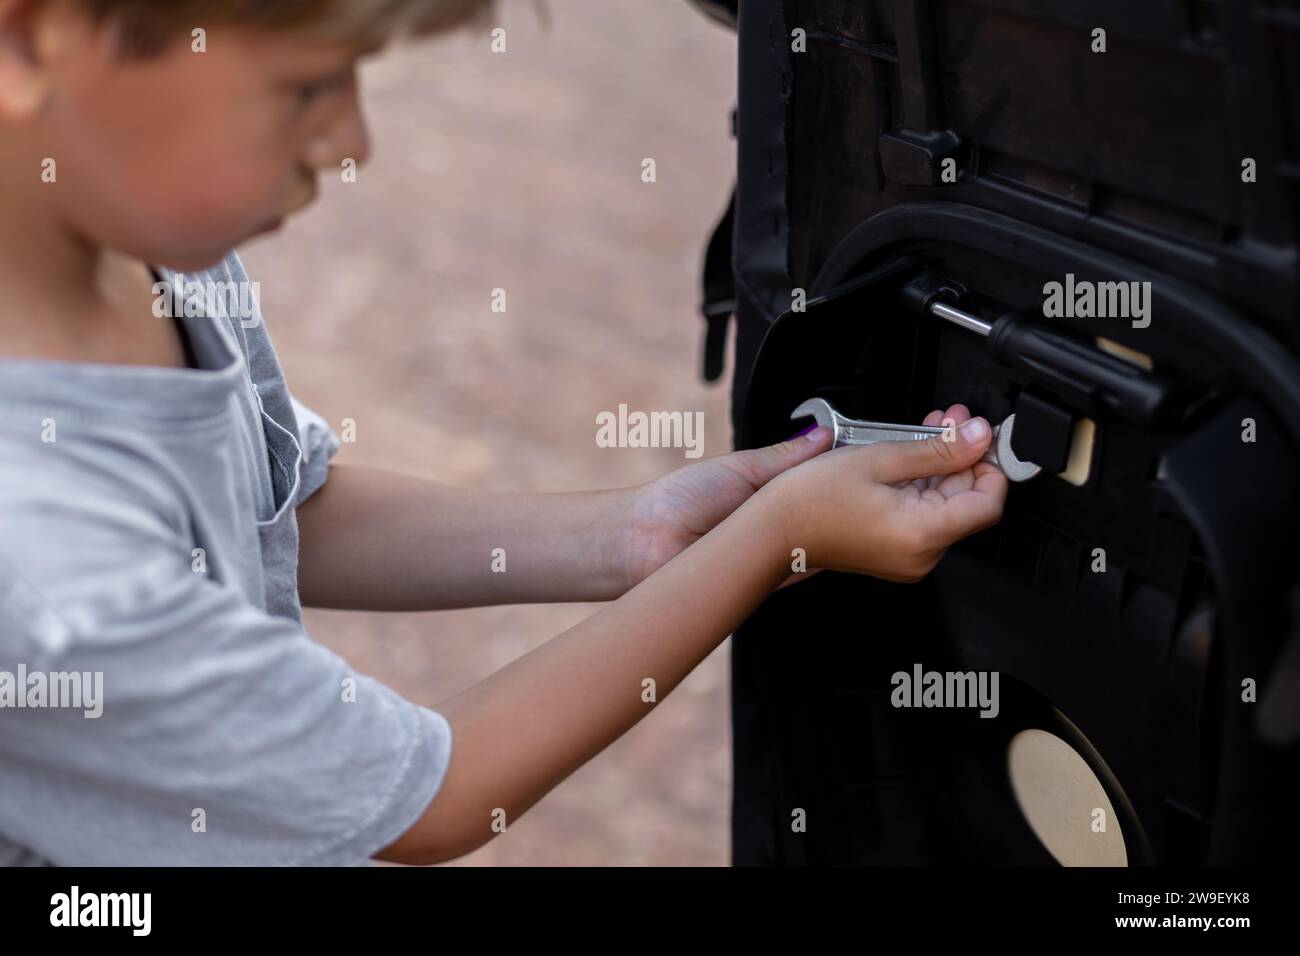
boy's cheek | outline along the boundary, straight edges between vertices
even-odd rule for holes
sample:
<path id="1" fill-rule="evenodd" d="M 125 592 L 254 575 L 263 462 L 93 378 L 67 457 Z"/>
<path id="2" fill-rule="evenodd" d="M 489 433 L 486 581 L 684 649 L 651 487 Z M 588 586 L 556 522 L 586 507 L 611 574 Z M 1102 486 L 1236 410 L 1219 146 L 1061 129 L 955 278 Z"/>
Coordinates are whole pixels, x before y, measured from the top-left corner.
<path id="1" fill-rule="evenodd" d="M 229 177 L 217 169 L 205 178 L 203 169 L 191 166 L 188 174 L 177 172 L 185 167 L 177 165 L 168 170 L 158 169 L 156 176 L 140 169 L 125 172 L 114 186 L 119 198 L 112 206 L 97 206 L 92 198 L 84 203 L 73 202 L 72 216 L 91 218 L 82 222 L 83 232 L 122 252 L 175 270 L 192 271 L 211 266 L 233 248 L 259 231 L 259 227 L 278 212 L 275 193 L 247 178 Z"/>
<path id="2" fill-rule="evenodd" d="M 89 183 L 116 196 L 124 214 L 143 206 L 174 220 L 183 206 L 214 228 L 252 225 L 276 212 L 299 173 L 285 146 L 263 131 L 190 109 L 173 116 L 136 104 L 130 117 L 121 115 L 122 103 L 114 99 L 111 103 L 84 102 L 64 111 L 49 127 L 48 147 L 68 174 L 59 178 L 71 187 Z"/>
<path id="3" fill-rule="evenodd" d="M 199 73 L 190 59 L 87 64 L 64 75 L 62 93 L 44 119 L 45 149 L 58 159 L 59 196 L 52 197 L 64 220 L 79 223 L 84 233 L 123 252 L 173 268 L 200 268 L 211 264 L 302 200 L 306 191 L 277 100 L 262 95 L 245 74 L 235 73 L 222 96 L 208 95 L 207 84 L 223 69 L 214 57 Z"/>
<path id="4" fill-rule="evenodd" d="M 170 159 L 155 166 L 147 180 L 135 183 L 136 194 L 148 197 L 147 203 L 152 215 L 176 226 L 225 237 L 232 242 L 238 241 L 270 219 L 283 213 L 296 177 L 291 167 L 279 162 L 242 154 L 226 153 L 215 155 L 187 151 L 171 155 Z"/>

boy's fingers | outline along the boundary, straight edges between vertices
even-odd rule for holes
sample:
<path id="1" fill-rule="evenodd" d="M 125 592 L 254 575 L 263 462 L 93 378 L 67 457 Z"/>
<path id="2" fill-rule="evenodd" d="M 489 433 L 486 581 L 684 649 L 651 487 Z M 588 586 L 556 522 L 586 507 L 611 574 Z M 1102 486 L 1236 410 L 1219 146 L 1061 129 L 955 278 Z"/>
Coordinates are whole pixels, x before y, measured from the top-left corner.
<path id="1" fill-rule="evenodd" d="M 945 411 L 939 413 L 934 425 L 955 425 L 959 426 L 972 417 L 969 410 L 962 402 L 951 406 Z M 931 476 L 925 479 L 924 487 L 931 488 L 938 488 L 951 485 L 953 478 L 965 474 L 965 471 L 957 473 L 957 476 Z M 956 490 L 965 490 L 965 488 L 960 488 Z M 953 493 L 949 491 L 945 495 Z"/>
<path id="2" fill-rule="evenodd" d="M 831 443 L 831 432 L 823 427 L 815 430 L 808 429 L 789 439 L 772 445 L 730 453 L 743 465 L 747 478 L 758 488 L 780 473 L 828 449 Z"/>
<path id="3" fill-rule="evenodd" d="M 934 509 L 937 524 L 936 531 L 946 545 L 996 524 L 1002 515 L 1007 491 L 1007 481 L 1000 471 L 994 469 L 976 479 L 975 488 L 969 491 L 956 494 L 944 501 L 942 506 Z"/>
<path id="4" fill-rule="evenodd" d="M 975 479 L 973 469 L 964 469 L 948 476 L 932 476 L 929 480 L 929 487 L 936 489 L 946 498 L 973 488 Z M 942 420 L 960 426 L 971 418 L 971 413 L 965 404 L 958 403 L 952 406 L 945 412 Z"/>
<path id="5" fill-rule="evenodd" d="M 933 480 L 933 488 L 946 498 L 974 489 L 976 475 L 973 468 L 966 468 L 953 474 Z"/>
<path id="6" fill-rule="evenodd" d="M 875 451 L 872 464 L 872 474 L 881 483 L 892 484 L 935 475 L 948 475 L 973 465 L 987 449 L 992 433 L 988 422 L 982 418 L 972 418 L 954 431 L 955 441 L 944 441 L 946 436 L 939 436 L 923 441 L 889 442 L 871 446 Z"/>
<path id="7" fill-rule="evenodd" d="M 981 462 L 974 467 L 975 480 L 973 491 L 993 497 L 999 509 L 1003 506 L 1008 493 L 1009 483 L 1003 472 L 995 465 L 985 462 Z"/>
<path id="8" fill-rule="evenodd" d="M 997 467 L 990 464 L 982 464 L 976 468 L 974 486 L 970 492 L 953 496 L 948 502 L 958 506 L 955 517 L 962 535 L 970 534 L 995 524 L 1001 519 L 1009 489 L 1009 481 Z"/>
<path id="9" fill-rule="evenodd" d="M 944 412 L 940 410 L 936 409 L 927 414 L 921 424 L 925 426 L 936 427 L 940 425 L 944 417 Z M 935 487 L 931 476 L 915 478 L 912 483 L 918 490 L 923 492 L 929 488 Z"/>

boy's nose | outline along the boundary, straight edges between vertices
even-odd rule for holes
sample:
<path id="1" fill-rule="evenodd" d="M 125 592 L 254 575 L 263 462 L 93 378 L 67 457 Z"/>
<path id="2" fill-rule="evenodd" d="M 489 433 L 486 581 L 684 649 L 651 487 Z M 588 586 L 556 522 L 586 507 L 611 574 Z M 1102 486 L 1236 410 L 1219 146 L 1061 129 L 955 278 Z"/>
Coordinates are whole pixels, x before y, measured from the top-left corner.
<path id="1" fill-rule="evenodd" d="M 352 108 L 348 110 L 330 128 L 308 142 L 305 148 L 305 161 L 312 170 L 337 171 L 343 162 L 350 159 L 359 167 L 364 165 L 368 159 L 370 151 L 370 143 L 368 131 L 358 103 L 354 99 Z"/>

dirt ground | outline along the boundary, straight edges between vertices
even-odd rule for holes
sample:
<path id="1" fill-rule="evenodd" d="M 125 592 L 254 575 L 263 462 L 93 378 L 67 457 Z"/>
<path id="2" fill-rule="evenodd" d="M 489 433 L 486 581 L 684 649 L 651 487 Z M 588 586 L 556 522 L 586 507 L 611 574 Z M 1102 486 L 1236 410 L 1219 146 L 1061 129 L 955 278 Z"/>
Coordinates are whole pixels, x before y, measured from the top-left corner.
<path id="1" fill-rule="evenodd" d="M 423 43 L 390 54 L 362 72 L 374 153 L 355 183 L 325 182 L 317 205 L 271 236 L 240 249 L 251 277 L 260 282 L 263 313 L 295 394 L 336 426 L 354 418 L 357 438 L 337 459 L 391 468 L 465 486 L 553 491 L 634 485 L 687 463 L 681 449 L 610 449 L 595 445 L 596 412 L 619 409 L 702 411 L 706 457 L 730 450 L 726 381 L 707 387 L 699 376 L 698 264 L 709 230 L 727 198 L 734 154 L 728 128 L 735 76 L 735 38 L 680 0 L 567 0 L 538 9 L 526 0 L 504 0 L 496 23 L 506 28 L 506 53 L 492 53 L 484 31 Z M 555 790 L 493 843 L 458 862 L 470 865 L 721 865 L 727 863 L 730 782 L 726 644 L 641 724 Z M 404 615 L 307 610 L 304 622 L 312 636 L 417 702 L 431 705 L 451 696 L 590 614 L 595 605 L 535 605 Z M 506 289 L 506 313 L 491 311 L 492 289 Z M 641 181 L 645 158 L 655 159 L 657 182 Z"/>

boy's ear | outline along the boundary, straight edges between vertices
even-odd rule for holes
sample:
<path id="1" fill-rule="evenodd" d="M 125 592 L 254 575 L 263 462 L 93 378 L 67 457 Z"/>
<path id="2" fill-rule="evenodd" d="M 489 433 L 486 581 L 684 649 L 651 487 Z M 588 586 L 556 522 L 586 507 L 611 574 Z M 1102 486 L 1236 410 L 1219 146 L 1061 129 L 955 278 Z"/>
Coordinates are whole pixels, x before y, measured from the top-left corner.
<path id="1" fill-rule="evenodd" d="M 0 118 L 7 120 L 19 120 L 31 115 L 39 106 L 44 97 L 44 80 L 36 64 L 35 45 L 35 24 L 40 4 L 27 0 L 0 0 Z"/>
<path id="2" fill-rule="evenodd" d="M 0 0 L 0 119 L 20 121 L 38 113 L 51 89 L 54 69 L 78 42 L 83 42 L 93 35 L 86 16 L 64 0 Z"/>

